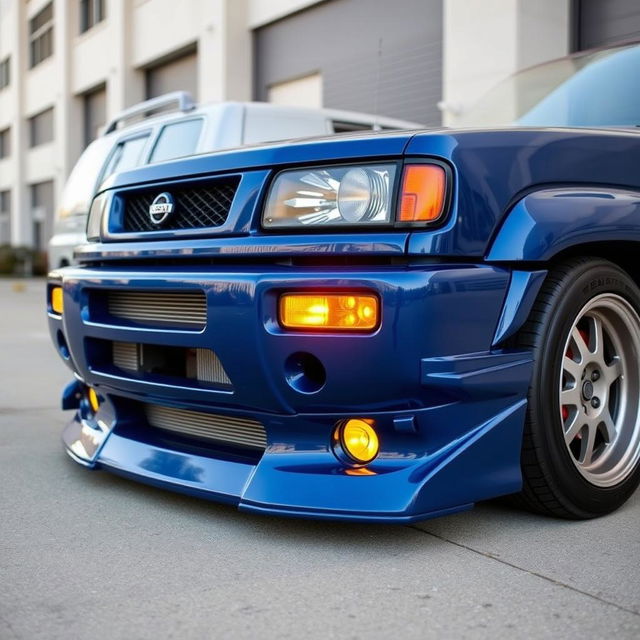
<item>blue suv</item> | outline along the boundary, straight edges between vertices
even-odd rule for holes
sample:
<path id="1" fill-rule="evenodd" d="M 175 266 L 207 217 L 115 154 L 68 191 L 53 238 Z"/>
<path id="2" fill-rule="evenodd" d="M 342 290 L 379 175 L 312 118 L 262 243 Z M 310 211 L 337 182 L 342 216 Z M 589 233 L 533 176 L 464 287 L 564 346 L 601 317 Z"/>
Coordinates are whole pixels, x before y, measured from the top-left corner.
<path id="1" fill-rule="evenodd" d="M 73 460 L 159 486 L 234 504 L 247 511 L 322 518 L 407 522 L 469 508 L 477 501 L 511 493 L 533 510 L 566 518 L 590 518 L 613 511 L 631 495 L 640 481 L 640 187 L 640 46 L 626 46 L 566 59 L 519 74 L 471 113 L 483 128 L 357 134 L 221 152 L 147 166 L 110 178 L 92 203 L 87 232 L 90 242 L 76 252 L 80 264 L 50 273 L 47 302 L 52 341 L 75 377 L 63 395 L 63 408 L 76 411 L 62 438 Z"/>

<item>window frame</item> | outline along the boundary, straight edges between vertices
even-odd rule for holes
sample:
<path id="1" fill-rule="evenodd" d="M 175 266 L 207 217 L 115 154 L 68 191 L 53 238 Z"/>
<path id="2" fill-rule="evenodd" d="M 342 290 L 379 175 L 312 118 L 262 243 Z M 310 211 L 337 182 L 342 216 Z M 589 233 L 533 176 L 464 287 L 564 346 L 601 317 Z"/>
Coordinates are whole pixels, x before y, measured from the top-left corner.
<path id="1" fill-rule="evenodd" d="M 29 132 L 28 141 L 28 148 L 31 149 L 38 147 L 44 144 L 49 144 L 55 140 L 55 111 L 54 106 L 51 106 L 27 118 Z M 36 123 L 37 119 L 43 116 L 51 111 L 51 136 L 47 139 L 39 141 L 36 140 Z"/>
<path id="2" fill-rule="evenodd" d="M 90 30 L 101 22 L 106 18 L 106 6 L 104 0 L 80 0 L 78 9 L 79 11 L 79 20 L 78 18 L 79 33 L 83 34 Z"/>
<path id="3" fill-rule="evenodd" d="M 11 211 L 11 189 L 0 189 L 0 216 L 5 215 L 10 215 Z"/>
<path id="4" fill-rule="evenodd" d="M 54 21 L 54 4 L 52 0 L 39 11 L 29 19 L 28 34 L 29 56 L 29 69 L 32 69 L 53 55 L 54 51 L 54 39 L 53 35 Z M 41 24 L 37 26 L 37 22 L 49 9 L 51 13 L 49 18 Z M 41 43 L 46 42 L 49 50 L 47 54 L 46 48 L 44 56 L 42 52 L 43 48 Z"/>
<path id="5" fill-rule="evenodd" d="M 53 223 L 53 219 L 55 208 L 55 200 L 54 181 L 50 179 L 48 180 L 41 180 L 37 182 L 29 183 L 29 213 L 32 231 L 33 245 L 36 250 L 44 250 L 48 238 L 44 236 L 49 228 L 47 225 Z M 42 211 L 42 216 L 38 218 L 35 214 Z M 48 198 L 41 196 L 50 196 L 49 200 Z M 45 191 L 50 189 L 50 193 Z"/>
<path id="6" fill-rule="evenodd" d="M 106 82 L 80 95 L 82 103 L 83 132 L 82 130 L 84 149 L 101 135 L 98 133 L 94 136 L 90 126 L 90 114 L 92 114 L 92 108 L 96 104 L 91 102 L 99 94 L 104 94 L 104 122 L 98 125 L 97 132 L 104 128 L 108 121 L 106 117 L 108 96 Z"/>
<path id="7" fill-rule="evenodd" d="M 0 131 L 0 160 L 7 158 L 11 156 L 11 127 L 9 126 L 1 130 Z"/>
<path id="8" fill-rule="evenodd" d="M 11 220 L 12 190 L 10 189 L 0 189 L 0 245 L 6 244 L 10 244 L 11 238 Z M 3 231 L 7 231 L 7 236 L 3 237 Z"/>
<path id="9" fill-rule="evenodd" d="M 0 61 L 0 90 L 1 90 L 9 86 L 11 81 L 11 55 L 8 55 Z"/>

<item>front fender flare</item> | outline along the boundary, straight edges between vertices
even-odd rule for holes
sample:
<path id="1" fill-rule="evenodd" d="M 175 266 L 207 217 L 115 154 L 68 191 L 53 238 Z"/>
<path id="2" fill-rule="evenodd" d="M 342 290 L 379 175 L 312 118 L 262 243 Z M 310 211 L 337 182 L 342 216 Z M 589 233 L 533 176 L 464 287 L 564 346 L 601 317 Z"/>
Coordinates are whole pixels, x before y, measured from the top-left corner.
<path id="1" fill-rule="evenodd" d="M 615 241 L 640 242 L 640 193 L 629 190 L 614 188 L 602 188 L 567 187 L 541 190 L 529 193 L 516 203 L 507 215 L 484 258 L 490 262 L 546 262 L 561 252 L 577 245 Z"/>

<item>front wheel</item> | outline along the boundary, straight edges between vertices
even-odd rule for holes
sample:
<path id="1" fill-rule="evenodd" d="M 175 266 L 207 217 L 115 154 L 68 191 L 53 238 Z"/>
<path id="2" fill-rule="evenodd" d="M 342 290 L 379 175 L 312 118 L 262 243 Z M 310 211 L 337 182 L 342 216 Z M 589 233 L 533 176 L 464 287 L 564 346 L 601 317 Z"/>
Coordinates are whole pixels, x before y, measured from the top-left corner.
<path id="1" fill-rule="evenodd" d="M 533 349 L 534 367 L 521 457 L 524 484 L 521 496 L 526 506 L 537 511 L 570 518 L 591 518 L 611 512 L 628 499 L 640 481 L 640 308 L 640 291 L 628 275 L 614 264 L 603 260 L 581 258 L 559 265 L 549 273 L 528 320 L 517 338 L 519 346 Z"/>

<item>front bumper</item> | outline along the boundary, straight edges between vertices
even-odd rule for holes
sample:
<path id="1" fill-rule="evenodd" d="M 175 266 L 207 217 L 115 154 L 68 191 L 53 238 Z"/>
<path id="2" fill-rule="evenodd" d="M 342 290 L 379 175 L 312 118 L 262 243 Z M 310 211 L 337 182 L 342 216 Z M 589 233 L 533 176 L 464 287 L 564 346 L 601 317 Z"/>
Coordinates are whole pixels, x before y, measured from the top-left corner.
<path id="1" fill-rule="evenodd" d="M 76 415 L 62 436 L 67 449 L 78 462 L 190 494 L 237 504 L 240 509 L 286 515 L 407 522 L 466 508 L 478 500 L 516 491 L 521 487 L 519 456 L 531 362 L 530 353 L 490 349 L 509 282 L 509 271 L 487 266 L 461 265 L 431 265 L 427 267 L 292 268 L 190 269 L 67 268 L 51 275 L 55 283 L 63 283 L 64 317 L 48 314 L 52 338 L 79 381 L 66 393 L 68 407 L 86 384 L 95 388 L 106 401 L 94 417 L 79 400 Z M 214 349 L 224 366 L 234 387 L 221 389 L 162 383 L 157 379 L 123 376 L 95 365 L 90 345 L 96 340 Z M 278 294 L 291 290 L 373 290 L 381 298 L 382 324 L 373 334 L 356 335 L 289 333 L 280 330 L 276 315 Z M 123 290 L 153 291 L 198 289 L 206 295 L 207 323 L 201 331 L 182 331 L 108 323 L 91 310 L 92 291 Z M 141 402 L 260 421 L 266 433 L 266 448 L 258 454 L 217 448 L 196 439 L 175 438 L 144 423 L 134 408 Z M 381 442 L 381 454 L 363 470 L 344 465 L 333 453 L 331 439 L 336 423 L 349 416 L 374 420 Z M 325 382 L 311 393 L 294 384 L 285 363 L 295 353 L 310 354 L 323 363 Z"/>

